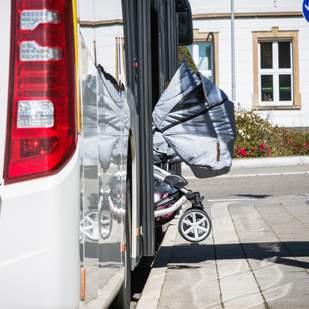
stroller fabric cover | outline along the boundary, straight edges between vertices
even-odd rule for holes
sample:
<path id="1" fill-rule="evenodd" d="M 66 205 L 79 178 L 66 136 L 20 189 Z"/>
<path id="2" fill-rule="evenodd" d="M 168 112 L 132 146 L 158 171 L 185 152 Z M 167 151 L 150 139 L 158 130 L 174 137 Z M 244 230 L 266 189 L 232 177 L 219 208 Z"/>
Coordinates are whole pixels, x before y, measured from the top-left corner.
<path id="1" fill-rule="evenodd" d="M 153 133 L 154 157 L 156 162 L 167 160 L 174 162 L 178 162 L 182 161 L 189 165 L 196 177 L 202 178 L 215 176 L 227 173 L 231 167 L 234 143 L 236 136 L 234 112 L 234 105 L 228 98 L 224 92 L 216 87 L 211 81 L 199 73 L 194 74 L 184 62 L 179 68 L 168 86 L 157 103 L 153 112 Z"/>

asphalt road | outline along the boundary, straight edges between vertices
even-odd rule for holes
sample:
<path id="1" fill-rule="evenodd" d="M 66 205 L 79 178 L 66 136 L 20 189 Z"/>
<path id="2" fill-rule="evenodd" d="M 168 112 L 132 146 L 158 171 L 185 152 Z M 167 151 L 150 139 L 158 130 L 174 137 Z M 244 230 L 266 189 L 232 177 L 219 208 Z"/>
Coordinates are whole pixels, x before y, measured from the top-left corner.
<path id="1" fill-rule="evenodd" d="M 262 176 L 254 176 L 253 172 L 247 175 L 246 177 L 244 173 L 239 174 L 235 173 L 234 176 L 229 177 L 204 179 L 189 179 L 189 185 L 190 189 L 200 191 L 208 200 L 219 199 L 236 199 L 255 198 L 259 199 L 269 197 L 273 197 L 291 195 L 309 195 L 309 176 L 304 167 L 303 174 L 301 170 L 294 173 L 290 170 L 286 173 L 282 167 L 282 175 L 274 175 L 275 173 L 263 171 Z"/>

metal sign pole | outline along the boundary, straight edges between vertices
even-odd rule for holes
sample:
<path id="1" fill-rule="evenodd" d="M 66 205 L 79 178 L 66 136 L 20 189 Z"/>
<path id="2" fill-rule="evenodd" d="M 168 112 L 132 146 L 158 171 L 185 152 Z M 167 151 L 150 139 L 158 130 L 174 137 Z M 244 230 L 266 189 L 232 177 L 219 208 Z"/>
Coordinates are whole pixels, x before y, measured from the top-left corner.
<path id="1" fill-rule="evenodd" d="M 231 77 L 232 83 L 232 99 L 235 103 L 236 99 L 236 87 L 235 68 L 235 34 L 234 15 L 234 0 L 231 0 L 231 71 L 232 79 Z"/>

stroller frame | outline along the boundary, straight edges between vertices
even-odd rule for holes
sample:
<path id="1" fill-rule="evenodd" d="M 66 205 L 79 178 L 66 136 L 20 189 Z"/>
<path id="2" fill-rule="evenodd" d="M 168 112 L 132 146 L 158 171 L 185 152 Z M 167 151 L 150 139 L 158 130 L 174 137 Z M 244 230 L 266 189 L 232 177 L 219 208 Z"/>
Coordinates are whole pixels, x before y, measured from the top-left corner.
<path id="1" fill-rule="evenodd" d="M 211 221 L 205 210 L 202 202 L 204 198 L 198 192 L 194 192 L 185 187 L 188 183 L 186 179 L 181 176 L 174 175 L 165 170 L 154 165 L 154 179 L 160 182 L 168 185 L 169 193 L 163 198 L 154 203 L 154 216 L 156 220 L 168 215 L 168 221 L 164 220 L 160 225 L 165 224 L 174 218 L 174 214 L 184 206 L 189 201 L 192 206 L 184 211 L 179 219 L 178 228 L 179 232 L 184 239 L 190 242 L 199 242 L 207 238 L 211 231 Z M 118 220 L 122 220 L 125 214 L 125 210 L 116 206 L 110 195 L 110 191 L 106 191 L 100 190 L 99 211 L 91 210 L 86 214 L 84 219 L 81 223 L 80 228 L 81 233 L 80 238 L 86 237 L 92 241 L 96 241 L 100 238 L 107 239 L 111 232 L 114 217 Z M 103 204 L 109 205 L 107 209 L 103 208 Z"/>
<path id="2" fill-rule="evenodd" d="M 205 210 L 202 202 L 204 198 L 199 192 L 194 192 L 185 187 L 188 183 L 186 179 L 181 176 L 174 175 L 165 170 L 154 165 L 154 178 L 159 181 L 168 184 L 176 192 L 173 192 L 166 197 L 156 202 L 155 205 L 154 217 L 158 218 L 175 212 L 188 202 L 190 202 L 192 206 L 183 213 L 179 220 L 178 229 L 182 237 L 186 240 L 192 242 L 199 242 L 207 238 L 211 231 L 211 221 L 206 211 Z M 160 206 L 166 206 L 162 209 L 155 209 Z"/>

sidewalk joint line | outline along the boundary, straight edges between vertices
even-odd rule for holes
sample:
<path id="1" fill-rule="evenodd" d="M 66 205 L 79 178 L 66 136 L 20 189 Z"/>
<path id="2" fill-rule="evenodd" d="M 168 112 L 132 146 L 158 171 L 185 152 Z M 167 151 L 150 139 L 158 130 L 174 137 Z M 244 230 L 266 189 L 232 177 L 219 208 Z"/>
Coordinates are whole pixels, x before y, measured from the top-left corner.
<path id="1" fill-rule="evenodd" d="M 262 298 L 264 302 L 264 305 L 266 309 L 270 309 L 270 307 L 266 300 L 266 299 L 262 291 L 262 289 L 260 285 L 250 264 L 248 260 L 248 257 L 246 253 L 242 243 L 238 232 L 236 228 L 236 225 L 231 212 L 229 206 L 227 206 L 228 211 L 232 221 L 235 231 L 236 235 L 237 235 L 240 246 L 247 263 L 250 270 L 255 281 Z M 255 207 L 255 206 L 256 205 L 252 206 Z"/>
<path id="2" fill-rule="evenodd" d="M 225 308 L 223 300 L 223 298 L 221 286 L 219 271 L 218 267 L 217 258 L 216 246 L 215 242 L 214 233 L 213 230 L 211 234 L 212 238 L 214 252 L 215 264 L 217 277 L 219 292 L 220 301 L 222 309 L 223 308 Z M 210 208 L 210 216 L 211 214 L 212 208 Z"/>

